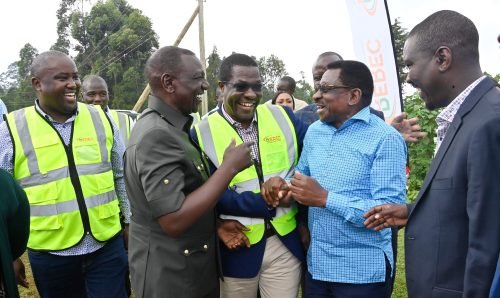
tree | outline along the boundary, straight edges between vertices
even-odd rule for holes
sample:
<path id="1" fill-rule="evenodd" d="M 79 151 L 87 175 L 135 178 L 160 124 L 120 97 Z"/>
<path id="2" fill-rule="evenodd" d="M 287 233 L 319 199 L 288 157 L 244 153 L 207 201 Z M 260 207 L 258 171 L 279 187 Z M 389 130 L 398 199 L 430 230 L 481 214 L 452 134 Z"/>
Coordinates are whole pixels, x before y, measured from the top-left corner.
<path id="1" fill-rule="evenodd" d="M 275 86 L 279 79 L 284 76 L 288 74 L 286 70 L 285 65 L 283 61 L 273 54 L 268 57 L 263 56 L 256 60 L 258 65 L 262 81 L 264 85 L 263 94 L 263 100 L 267 100 L 273 97 L 274 91 Z"/>
<path id="2" fill-rule="evenodd" d="M 24 45 L 24 46 L 20 51 L 19 55 L 21 59 L 17 62 L 18 78 L 22 80 L 29 78 L 30 74 L 30 67 L 34 59 L 38 54 L 38 50 L 35 48 L 29 43 L 28 43 Z"/>
<path id="3" fill-rule="evenodd" d="M 9 70 L 1 75 L 2 77 L 2 86 L 3 92 L 2 96 L 5 103 L 8 107 L 9 111 L 16 110 L 33 104 L 33 100 L 36 95 L 31 84 L 30 67 L 34 59 L 38 54 L 38 50 L 28 43 L 19 51 L 20 60 L 13 63 L 9 66 Z"/>
<path id="4" fill-rule="evenodd" d="M 312 96 L 314 92 L 314 90 L 312 86 L 305 80 L 305 74 L 302 70 L 300 73 L 301 75 L 301 79 L 297 81 L 296 82 L 296 89 L 294 93 L 294 97 L 304 100 L 311 104 L 312 100 Z"/>
<path id="5" fill-rule="evenodd" d="M 397 17 L 391 25 L 394 42 L 394 48 L 396 55 L 396 66 L 398 71 L 400 88 L 401 90 L 405 82 L 407 74 L 407 69 L 404 63 L 403 54 L 404 44 L 408 36 L 408 32 L 406 28 L 402 27 L 400 22 Z"/>
<path id="6" fill-rule="evenodd" d="M 208 106 L 208 110 L 213 109 L 216 105 L 216 92 L 218 81 L 218 73 L 220 65 L 222 61 L 218 53 L 216 45 L 213 47 L 212 53 L 208 56 L 207 61 L 206 77 L 209 84 L 209 88 L 207 92 Z"/>
<path id="7" fill-rule="evenodd" d="M 56 13 L 58 21 L 57 26 L 57 30 L 58 38 L 55 44 L 51 46 L 50 50 L 57 50 L 63 52 L 67 54 L 69 53 L 70 45 L 68 29 L 69 27 L 71 11 L 74 8 L 76 0 L 62 0 L 60 4 L 59 8 Z"/>
<path id="8" fill-rule="evenodd" d="M 76 42 L 74 49 L 77 53 L 75 60 L 80 73 L 85 74 L 97 74 L 103 77 L 108 84 L 111 99 L 110 103 L 113 108 L 131 109 L 147 83 L 142 74 L 146 61 L 153 51 L 159 46 L 157 34 L 153 31 L 151 20 L 142 14 L 140 10 L 131 7 L 126 0 L 108 0 L 99 2 L 92 7 L 90 12 L 84 14 L 80 11 L 73 10 L 69 18 L 71 35 Z"/>

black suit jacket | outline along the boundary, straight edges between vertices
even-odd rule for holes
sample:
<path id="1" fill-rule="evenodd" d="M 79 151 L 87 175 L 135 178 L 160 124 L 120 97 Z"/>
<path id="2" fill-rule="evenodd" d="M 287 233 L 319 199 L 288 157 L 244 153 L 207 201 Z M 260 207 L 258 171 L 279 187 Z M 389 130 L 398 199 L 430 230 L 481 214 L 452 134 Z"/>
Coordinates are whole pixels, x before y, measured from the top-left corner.
<path id="1" fill-rule="evenodd" d="M 500 91 L 492 80 L 488 78 L 481 81 L 473 90 L 460 107 L 432 163 L 419 194 L 415 205 L 411 209 L 406 229 L 405 242 L 406 274 L 409 297 L 441 297 L 488 297 L 499 254 L 500 223 Z"/>

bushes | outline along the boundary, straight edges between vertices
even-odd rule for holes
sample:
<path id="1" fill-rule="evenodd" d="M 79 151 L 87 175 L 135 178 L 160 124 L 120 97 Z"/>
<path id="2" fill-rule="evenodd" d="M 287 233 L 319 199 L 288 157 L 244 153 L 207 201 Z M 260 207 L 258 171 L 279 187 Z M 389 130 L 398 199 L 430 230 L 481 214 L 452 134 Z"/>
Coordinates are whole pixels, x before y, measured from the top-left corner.
<path id="1" fill-rule="evenodd" d="M 412 143 L 408 146 L 409 152 L 409 160 L 410 172 L 408 184 L 408 192 L 407 196 L 408 200 L 413 202 L 416 198 L 434 155 L 436 131 L 437 124 L 436 124 L 435 119 L 441 110 L 428 111 L 425 107 L 423 102 L 417 92 L 412 95 L 405 97 L 404 102 L 404 108 L 408 115 L 408 118 L 418 117 L 422 131 L 427 132 L 427 136 L 417 143 Z"/>

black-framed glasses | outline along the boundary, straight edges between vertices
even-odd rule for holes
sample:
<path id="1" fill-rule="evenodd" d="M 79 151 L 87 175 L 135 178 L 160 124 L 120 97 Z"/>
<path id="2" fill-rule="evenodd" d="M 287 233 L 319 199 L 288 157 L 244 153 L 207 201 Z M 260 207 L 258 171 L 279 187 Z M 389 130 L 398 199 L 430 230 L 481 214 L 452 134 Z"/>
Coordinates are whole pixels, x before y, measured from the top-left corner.
<path id="1" fill-rule="evenodd" d="M 328 85 L 322 84 L 324 85 L 319 85 L 319 86 L 318 90 L 323 94 L 325 94 L 331 91 L 338 89 L 353 89 L 353 87 L 341 85 L 334 85 L 332 84 Z"/>
<path id="2" fill-rule="evenodd" d="M 249 89 L 251 88 L 254 92 L 261 92 L 263 87 L 263 84 L 261 83 L 260 82 L 251 84 L 246 82 L 239 82 L 233 83 L 226 81 L 221 81 L 226 85 L 231 85 L 235 88 L 237 92 L 245 92 Z"/>

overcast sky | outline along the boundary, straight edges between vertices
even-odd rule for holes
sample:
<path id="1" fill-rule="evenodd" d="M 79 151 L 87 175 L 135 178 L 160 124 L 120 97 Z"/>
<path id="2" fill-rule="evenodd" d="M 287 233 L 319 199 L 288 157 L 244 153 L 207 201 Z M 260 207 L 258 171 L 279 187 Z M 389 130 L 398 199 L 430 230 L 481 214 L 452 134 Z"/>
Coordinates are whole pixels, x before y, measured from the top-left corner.
<path id="1" fill-rule="evenodd" d="M 235 51 L 259 57 L 274 54 L 283 60 L 290 75 L 300 80 L 300 72 L 304 71 L 307 82 L 312 82 L 311 67 L 317 55 L 325 51 L 337 51 L 347 59 L 355 59 L 350 32 L 350 27 L 345 0 L 315 0 L 301 1 L 279 0 L 206 0 L 204 4 L 206 57 L 216 45 L 220 56 L 226 56 Z M 390 19 L 399 18 L 405 28 L 410 29 L 430 14 L 438 10 L 445 9 L 455 10 L 469 17 L 477 26 L 480 36 L 480 56 L 482 69 L 492 74 L 500 74 L 500 48 L 497 37 L 500 32 L 500 0 L 422 0 L 416 1 L 388 0 Z M 5 71 L 10 63 L 19 60 L 19 51 L 28 41 L 40 52 L 47 51 L 57 38 L 56 29 L 56 13 L 60 0 L 3 0 L 0 5 L 0 24 L 2 40 L 0 60 L 0 72 Z M 172 45 L 197 5 L 197 0 L 127 0 L 131 5 L 139 9 L 152 20 L 153 28 L 158 35 L 161 46 Z M 199 54 L 198 29 L 197 18 L 180 45 Z M 83 0 L 83 5 L 86 10 L 96 1 Z"/>

